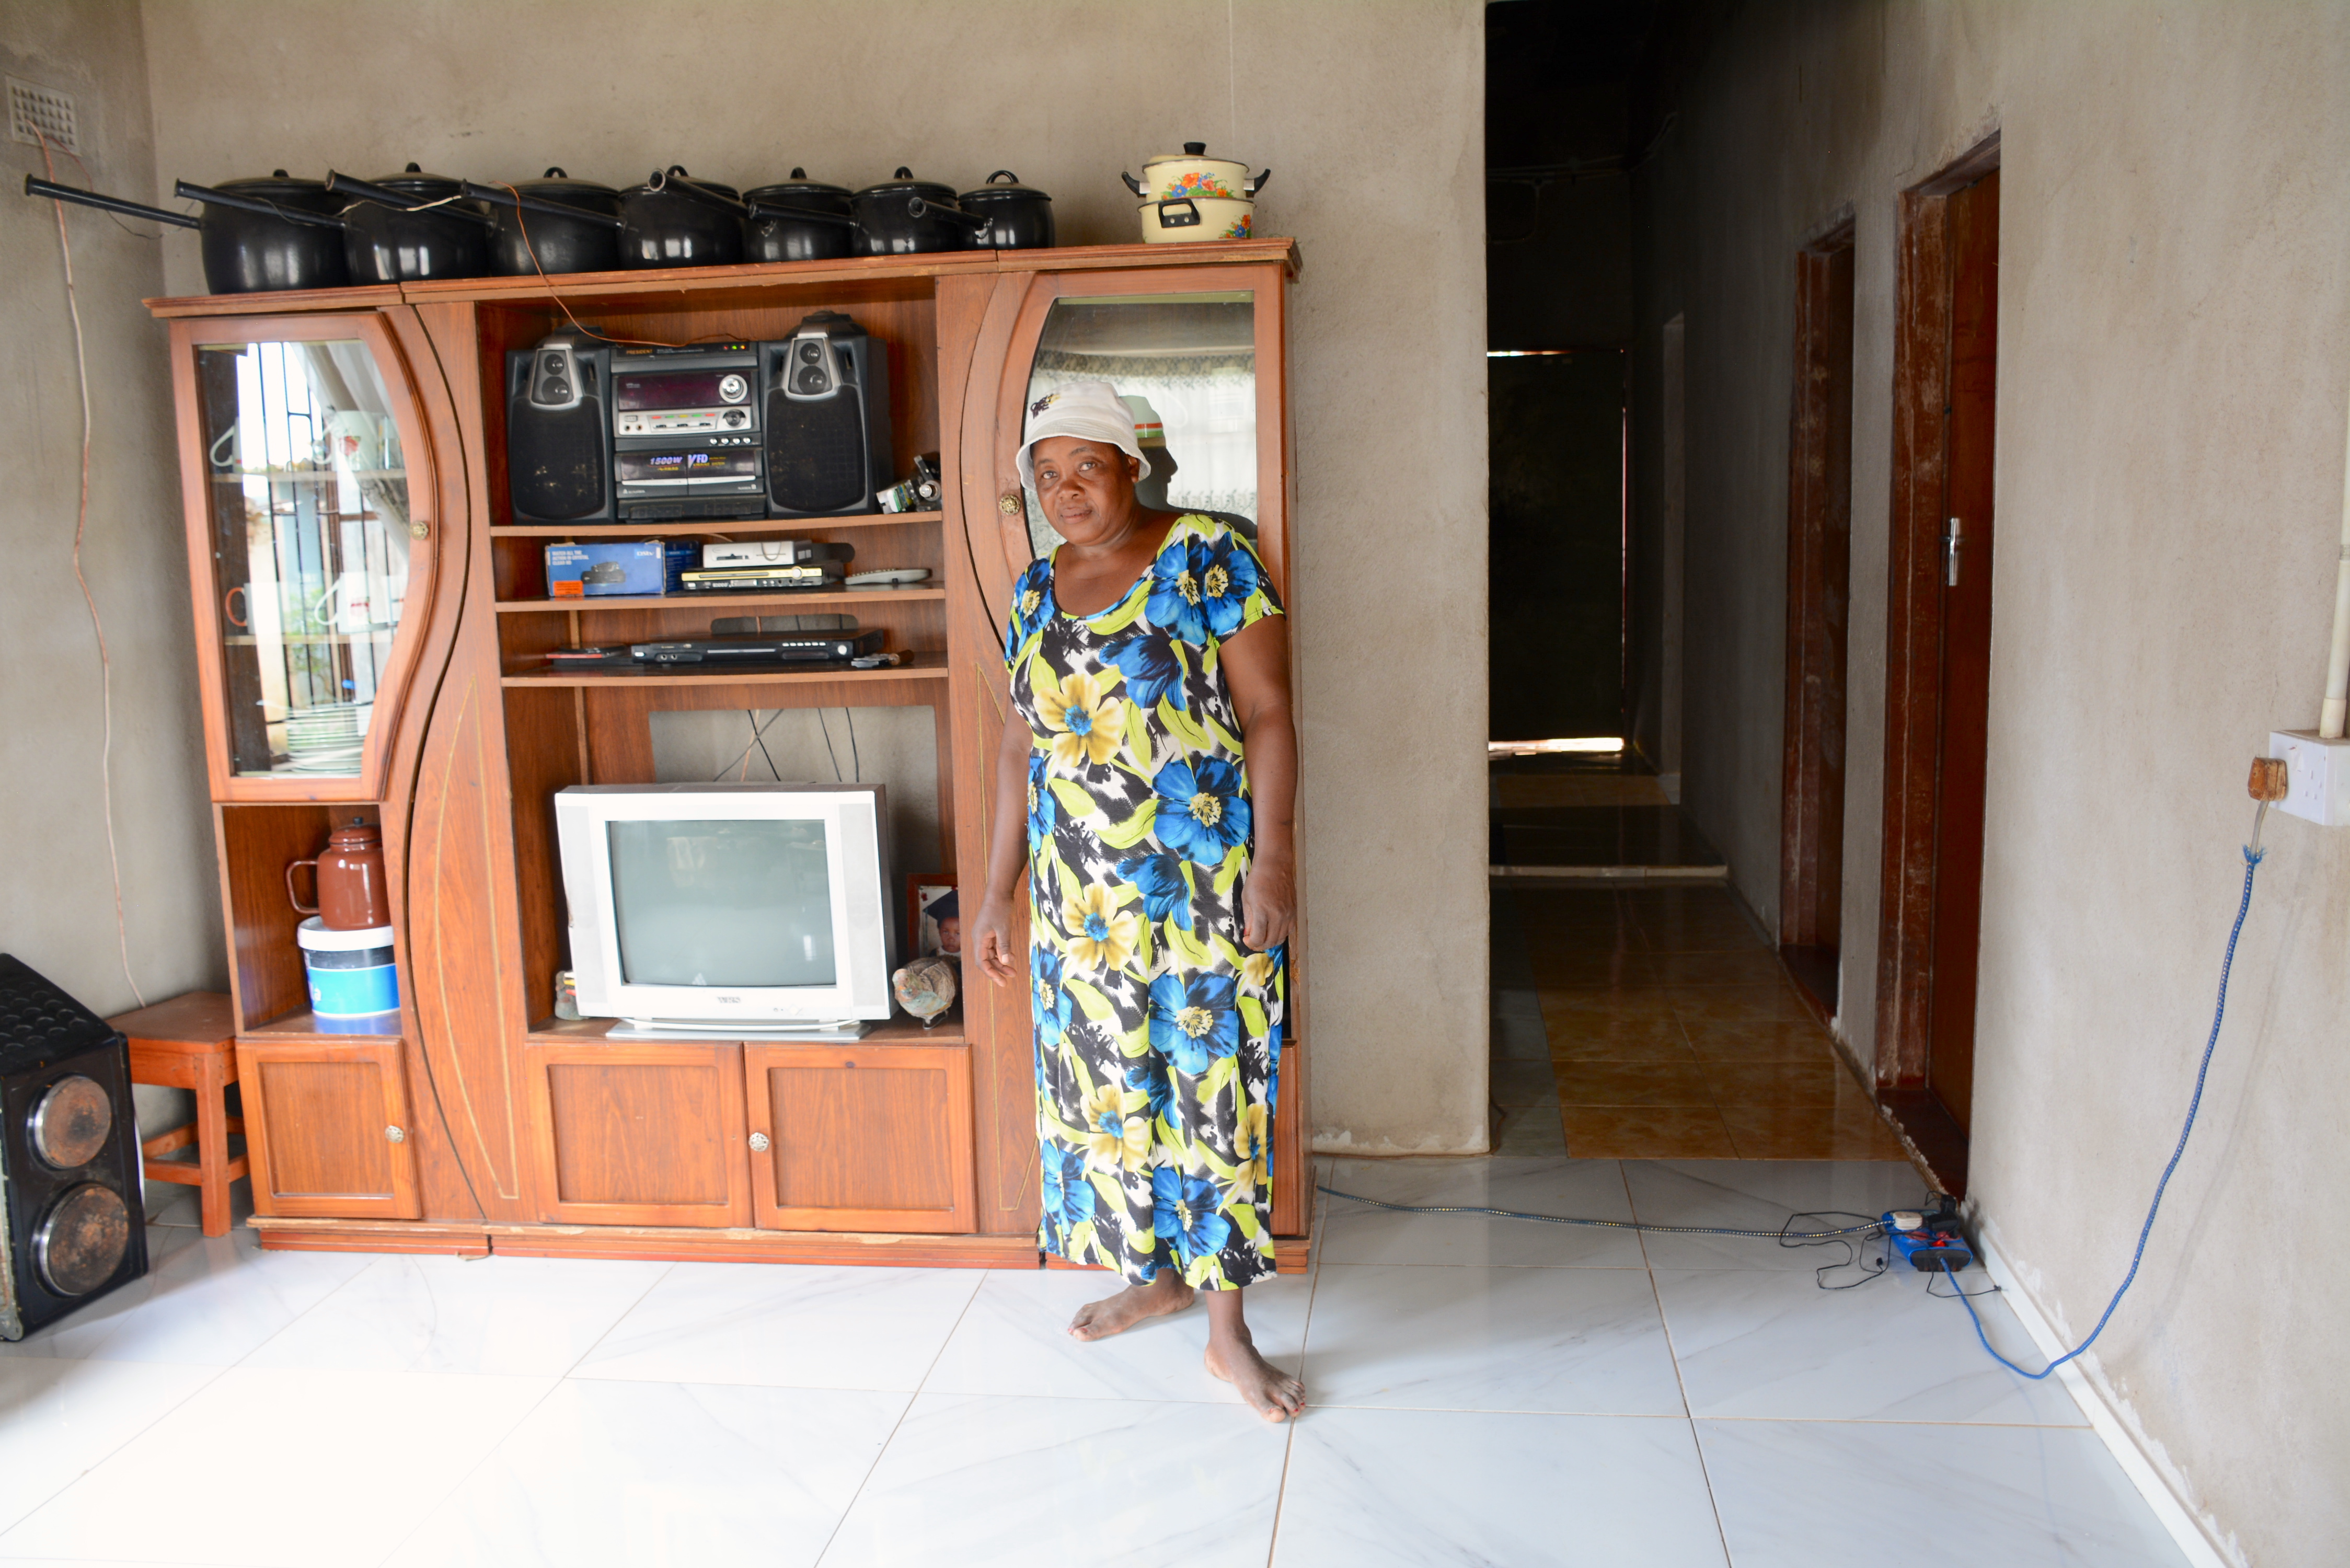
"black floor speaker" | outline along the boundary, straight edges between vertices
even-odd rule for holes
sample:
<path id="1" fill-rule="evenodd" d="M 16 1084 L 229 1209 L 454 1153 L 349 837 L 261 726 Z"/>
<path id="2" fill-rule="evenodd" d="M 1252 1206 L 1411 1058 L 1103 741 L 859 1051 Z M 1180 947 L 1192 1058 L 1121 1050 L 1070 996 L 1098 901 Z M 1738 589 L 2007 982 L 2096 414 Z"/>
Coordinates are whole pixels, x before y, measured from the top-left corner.
<path id="1" fill-rule="evenodd" d="M 878 493 L 893 484 L 887 348 L 844 314 L 821 312 L 805 317 L 791 338 L 761 345 L 769 516 L 785 518 L 878 513 Z"/>
<path id="2" fill-rule="evenodd" d="M 8 1245 L 0 1258 L 0 1339 L 16 1340 L 148 1272 L 140 1154 L 125 1037 L 55 985 L 9 954 L 0 954 L 0 1183 L 5 1183 Z"/>
<path id="3" fill-rule="evenodd" d="M 609 389 L 609 348 L 556 337 L 506 356 L 506 451 L 514 523 L 605 523 L 615 519 Z"/>

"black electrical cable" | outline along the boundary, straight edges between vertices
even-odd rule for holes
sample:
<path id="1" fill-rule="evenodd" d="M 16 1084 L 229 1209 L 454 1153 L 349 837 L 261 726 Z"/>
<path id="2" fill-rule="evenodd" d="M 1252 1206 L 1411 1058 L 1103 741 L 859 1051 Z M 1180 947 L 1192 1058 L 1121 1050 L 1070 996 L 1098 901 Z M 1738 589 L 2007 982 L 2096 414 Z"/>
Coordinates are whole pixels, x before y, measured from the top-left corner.
<path id="1" fill-rule="evenodd" d="M 837 782 L 842 782 L 842 775 L 837 763 L 837 757 L 829 735 L 828 727 L 824 717 L 824 710 L 820 709 L 814 710 L 818 719 L 820 731 L 823 734 Z"/>
<path id="2" fill-rule="evenodd" d="M 1871 1219 L 1861 1224 L 1820 1231 L 1795 1231 L 1789 1229 L 1795 1220 L 1813 1216 L 1795 1214 L 1777 1231 L 1721 1227 L 1662 1225 L 1649 1222 L 1565 1217 L 1475 1206 L 1411 1205 L 1388 1202 L 1321 1185 L 1318 1189 L 1333 1197 L 1392 1211 L 1435 1214 L 1474 1214 L 1545 1223 L 1627 1231 L 1645 1233 L 1715 1235 L 1778 1241 L 1783 1246 L 1814 1245 L 1833 1239 L 1864 1238 L 1882 1232 L 1882 1220 Z"/>
<path id="3" fill-rule="evenodd" d="M 852 748 L 852 781 L 861 783 L 861 759 L 858 754 L 858 744 L 854 728 L 853 710 L 844 707 L 844 714 Z"/>

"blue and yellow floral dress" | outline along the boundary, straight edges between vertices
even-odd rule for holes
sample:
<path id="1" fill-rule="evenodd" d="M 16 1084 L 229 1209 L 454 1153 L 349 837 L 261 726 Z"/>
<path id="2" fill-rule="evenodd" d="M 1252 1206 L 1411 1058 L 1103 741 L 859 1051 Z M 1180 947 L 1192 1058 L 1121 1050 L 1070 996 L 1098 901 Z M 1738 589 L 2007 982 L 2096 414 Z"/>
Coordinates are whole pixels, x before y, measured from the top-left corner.
<path id="1" fill-rule="evenodd" d="M 1241 731 L 1218 659 L 1221 641 L 1283 607 L 1250 544 L 1213 519 L 1194 514 L 1175 520 L 1150 567 L 1115 605 L 1089 617 L 1065 615 L 1055 602 L 1053 561 L 1036 560 L 1019 579 L 1005 648 L 1014 705 L 1033 733 L 1027 794 L 1044 1248 L 1071 1261 L 1105 1265 L 1140 1283 L 1170 1265 L 1198 1288 L 1236 1289 L 1274 1272 L 1270 1141 L 1286 991 L 1284 952 L 1249 952 L 1243 944 L 1242 891 L 1253 855 L 1252 812 Z"/>

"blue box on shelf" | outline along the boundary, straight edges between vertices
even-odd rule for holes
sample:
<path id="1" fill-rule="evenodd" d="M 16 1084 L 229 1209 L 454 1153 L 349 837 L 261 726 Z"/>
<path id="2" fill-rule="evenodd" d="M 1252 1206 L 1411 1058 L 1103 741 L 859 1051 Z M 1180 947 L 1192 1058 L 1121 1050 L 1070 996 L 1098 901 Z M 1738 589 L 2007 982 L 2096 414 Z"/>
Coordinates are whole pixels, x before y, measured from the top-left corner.
<path id="1" fill-rule="evenodd" d="M 679 591 L 681 573 L 699 564 L 700 545 L 692 541 L 644 541 L 550 544 L 545 547 L 548 594 L 551 598 L 606 597 L 658 597 Z"/>

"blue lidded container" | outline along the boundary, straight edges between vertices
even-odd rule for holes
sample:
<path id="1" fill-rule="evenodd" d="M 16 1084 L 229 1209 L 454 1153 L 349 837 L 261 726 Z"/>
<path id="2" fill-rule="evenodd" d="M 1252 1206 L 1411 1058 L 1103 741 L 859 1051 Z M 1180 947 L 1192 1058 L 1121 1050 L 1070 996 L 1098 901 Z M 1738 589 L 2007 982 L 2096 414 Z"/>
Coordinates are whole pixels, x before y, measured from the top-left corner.
<path id="1" fill-rule="evenodd" d="M 328 929 L 318 916 L 302 920 L 296 935 L 305 963 L 313 1013 L 319 1032 L 395 1035 L 400 1032 L 399 984 L 394 952 L 394 930 L 389 926 L 352 930 Z"/>

